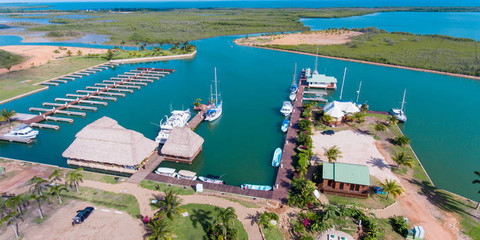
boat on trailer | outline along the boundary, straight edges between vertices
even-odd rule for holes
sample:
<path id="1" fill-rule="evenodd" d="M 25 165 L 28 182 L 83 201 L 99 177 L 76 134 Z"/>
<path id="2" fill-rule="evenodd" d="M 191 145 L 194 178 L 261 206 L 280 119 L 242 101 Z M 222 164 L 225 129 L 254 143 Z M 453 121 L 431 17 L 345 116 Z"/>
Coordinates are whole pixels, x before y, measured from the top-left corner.
<path id="1" fill-rule="evenodd" d="M 280 164 L 282 154 L 282 150 L 281 148 L 277 148 L 274 152 L 274 154 L 272 160 L 272 166 L 274 167 L 278 167 Z"/>
<path id="2" fill-rule="evenodd" d="M 268 191 L 272 190 L 272 187 L 267 185 L 260 185 L 246 184 L 242 184 L 241 187 L 243 189 L 257 190 L 264 191 Z"/>
<path id="3" fill-rule="evenodd" d="M 285 132 L 283 133 L 287 132 L 289 125 L 289 119 L 287 118 L 283 120 L 281 128 L 282 132 Z"/>

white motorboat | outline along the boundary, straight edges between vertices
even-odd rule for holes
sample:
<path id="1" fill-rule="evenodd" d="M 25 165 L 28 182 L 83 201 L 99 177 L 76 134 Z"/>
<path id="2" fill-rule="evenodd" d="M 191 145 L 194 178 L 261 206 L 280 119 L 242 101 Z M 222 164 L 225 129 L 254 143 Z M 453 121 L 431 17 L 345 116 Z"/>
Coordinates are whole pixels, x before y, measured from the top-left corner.
<path id="1" fill-rule="evenodd" d="M 215 94 L 212 93 L 212 89 L 211 91 L 211 95 L 210 104 L 208 107 L 207 113 L 205 115 L 205 120 L 208 121 L 213 121 L 217 119 L 221 116 L 222 112 L 222 107 L 223 101 L 220 99 L 219 101 L 219 96 L 217 82 L 217 76 L 216 67 L 215 70 L 215 77 L 214 81 L 215 85 Z M 215 97 L 214 99 L 213 94 Z"/>
<path id="2" fill-rule="evenodd" d="M 160 167 L 156 169 L 155 172 L 157 174 L 170 177 L 176 177 L 177 175 L 176 170 L 172 168 Z"/>
<path id="3" fill-rule="evenodd" d="M 197 179 L 196 173 L 191 171 L 185 170 L 181 170 L 177 173 L 177 177 L 180 179 L 183 179 L 192 180 L 192 181 Z"/>
<path id="4" fill-rule="evenodd" d="M 291 101 L 295 101 L 296 99 L 296 93 L 295 92 L 291 92 L 289 98 Z"/>
<path id="5" fill-rule="evenodd" d="M 12 129 L 7 133 L 2 136 L 9 137 L 25 139 L 31 139 L 36 138 L 37 134 L 38 136 L 39 131 L 34 130 L 26 124 L 21 124 Z"/>
<path id="6" fill-rule="evenodd" d="M 293 106 L 291 102 L 289 101 L 285 101 L 284 100 L 283 105 L 280 111 L 280 112 L 286 116 L 288 116 L 292 113 L 293 109 Z"/>
<path id="7" fill-rule="evenodd" d="M 199 175 L 198 179 L 203 182 L 216 184 L 223 185 L 225 184 L 225 181 L 219 179 L 211 178 L 200 176 Z"/>
<path id="8" fill-rule="evenodd" d="M 169 135 L 171 131 L 174 127 L 185 127 L 188 123 L 189 118 L 190 120 L 191 114 L 190 109 L 186 109 L 188 110 L 175 110 L 170 113 L 173 114 L 169 117 L 166 116 L 166 121 L 162 123 L 161 121 L 160 126 L 161 129 L 157 136 L 155 140 L 157 143 L 164 144 L 168 138 Z"/>
<path id="9" fill-rule="evenodd" d="M 390 114 L 394 116 L 399 122 L 406 122 L 407 120 L 407 118 L 404 111 L 405 99 L 406 93 L 406 89 L 405 89 L 403 97 L 402 104 L 400 109 L 391 109 Z"/>

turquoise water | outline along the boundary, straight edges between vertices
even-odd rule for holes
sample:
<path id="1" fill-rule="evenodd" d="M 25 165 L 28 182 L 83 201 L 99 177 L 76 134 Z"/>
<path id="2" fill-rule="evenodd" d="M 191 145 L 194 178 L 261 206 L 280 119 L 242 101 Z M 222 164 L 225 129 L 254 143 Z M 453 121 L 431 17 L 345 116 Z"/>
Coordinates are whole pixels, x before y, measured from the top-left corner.
<path id="1" fill-rule="evenodd" d="M 181 169 L 193 169 L 201 175 L 208 174 L 225 175 L 226 183 L 236 185 L 246 182 L 260 184 L 272 184 L 276 173 L 270 165 L 273 150 L 285 141 L 279 127 L 283 119 L 279 112 L 282 103 L 288 96 L 287 88 L 290 84 L 293 65 L 296 61 L 300 68 L 314 65 L 314 59 L 309 56 L 232 45 L 233 37 L 218 37 L 193 42 L 199 49 L 196 59 L 129 65 L 123 65 L 114 70 L 109 70 L 6 104 L 2 107 L 13 108 L 19 112 L 28 112 L 29 107 L 39 107 L 42 102 L 52 102 L 55 97 L 62 97 L 66 94 L 137 67 L 151 67 L 176 68 L 175 73 L 100 109 L 96 112 L 88 113 L 86 118 L 75 118 L 74 124 L 62 124 L 59 131 L 42 130 L 36 143 L 31 145 L 0 143 L 0 155 L 9 157 L 66 166 L 61 154 L 73 140 L 75 133 L 88 124 L 104 115 L 114 118 L 123 126 L 140 132 L 152 139 L 156 136 L 158 128 L 150 122 L 156 123 L 169 112 L 170 103 L 176 108 L 189 107 L 196 98 L 206 99 L 209 94 L 209 86 L 213 78 L 213 67 L 217 65 L 220 87 L 224 101 L 224 114 L 217 122 L 201 124 L 196 132 L 205 139 L 204 150 L 194 164 L 166 164 Z M 354 100 L 359 81 L 363 81 L 360 102 L 367 101 L 374 110 L 386 110 L 399 105 L 404 88 L 407 88 L 407 105 L 406 110 L 409 120 L 402 128 L 412 140 L 413 147 L 425 166 L 436 185 L 465 196 L 473 198 L 476 192 L 470 183 L 473 177 L 472 170 L 480 168 L 477 158 L 480 152 L 477 144 L 480 140 L 480 122 L 471 120 L 479 118 L 476 108 L 480 103 L 480 99 L 474 97 L 480 92 L 480 82 L 448 76 L 320 58 L 319 69 L 326 69 L 327 73 L 341 79 L 344 67 L 349 67 L 344 92 L 344 100 Z M 338 90 L 333 97 L 338 98 Z"/>
<path id="2" fill-rule="evenodd" d="M 419 34 L 439 34 L 465 38 L 470 38 L 480 40 L 480 31 L 476 31 L 480 28 L 480 12 L 385 12 L 383 13 L 377 13 L 360 16 L 341 18 L 306 18 L 300 19 L 304 24 L 312 29 L 317 30 L 332 28 L 343 28 L 341 27 L 351 28 L 376 27 L 388 31 L 401 31 Z"/>

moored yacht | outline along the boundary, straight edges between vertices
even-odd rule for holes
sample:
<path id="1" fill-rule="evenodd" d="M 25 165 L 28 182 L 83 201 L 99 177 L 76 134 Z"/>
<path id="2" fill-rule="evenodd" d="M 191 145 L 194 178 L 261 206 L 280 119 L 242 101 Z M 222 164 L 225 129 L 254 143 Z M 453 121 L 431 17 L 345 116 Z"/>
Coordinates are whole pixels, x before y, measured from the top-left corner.
<path id="1" fill-rule="evenodd" d="M 289 101 L 285 101 L 284 100 L 283 105 L 280 111 L 280 112 L 286 116 L 288 116 L 292 113 L 293 109 L 293 106 L 291 102 Z"/>
<path id="2" fill-rule="evenodd" d="M 215 69 L 215 94 L 211 93 L 211 97 L 210 106 L 209 104 L 208 109 L 205 115 L 205 120 L 208 121 L 213 121 L 217 119 L 221 116 L 222 112 L 222 107 L 223 101 L 219 99 L 218 89 L 217 82 L 217 78 L 216 67 Z M 215 95 L 215 98 L 212 96 Z"/>
<path id="3" fill-rule="evenodd" d="M 157 136 L 155 140 L 157 143 L 164 144 L 168 137 L 171 131 L 174 127 L 185 127 L 188 123 L 189 118 L 190 120 L 191 114 L 190 109 L 186 109 L 188 110 L 175 110 L 170 113 L 173 114 L 169 117 L 165 116 L 166 117 L 166 121 L 162 123 L 161 121 L 160 126 L 161 129 Z"/>
<path id="4" fill-rule="evenodd" d="M 406 122 L 407 120 L 407 118 L 404 111 L 405 99 L 406 93 L 406 89 L 405 89 L 402 101 L 402 104 L 400 109 L 391 109 L 390 114 L 394 116 L 399 122 Z"/>
<path id="5" fill-rule="evenodd" d="M 26 124 L 21 124 L 12 129 L 7 133 L 2 136 L 9 137 L 25 139 L 31 139 L 36 138 L 39 132 L 35 130 L 34 130 Z"/>

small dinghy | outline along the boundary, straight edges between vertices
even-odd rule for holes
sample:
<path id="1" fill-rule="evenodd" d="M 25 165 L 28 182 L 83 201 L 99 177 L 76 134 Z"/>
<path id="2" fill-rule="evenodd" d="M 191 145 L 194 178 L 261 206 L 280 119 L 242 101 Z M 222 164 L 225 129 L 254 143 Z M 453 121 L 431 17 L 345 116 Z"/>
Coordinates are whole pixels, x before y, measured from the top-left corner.
<path id="1" fill-rule="evenodd" d="M 268 191 L 272 190 L 272 187 L 271 186 L 263 185 L 258 185 L 246 184 L 242 184 L 241 187 L 242 189 L 259 190 L 264 191 Z"/>
<path id="2" fill-rule="evenodd" d="M 176 175 L 177 175 L 175 171 L 176 171 L 176 170 L 172 168 L 160 167 L 155 170 L 156 175 L 157 174 L 162 175 L 170 177 L 176 177 Z"/>
<path id="3" fill-rule="evenodd" d="M 216 184 L 223 185 L 225 184 L 225 181 L 219 179 L 211 178 L 200 176 L 199 175 L 198 179 L 203 182 Z"/>
<path id="4" fill-rule="evenodd" d="M 281 148 L 277 148 L 274 153 L 272 161 L 272 166 L 274 167 L 278 167 L 280 164 L 282 153 L 282 152 Z"/>
<path id="5" fill-rule="evenodd" d="M 281 128 L 282 132 L 287 132 L 289 125 L 289 119 L 285 119 L 282 123 L 282 124 Z"/>

